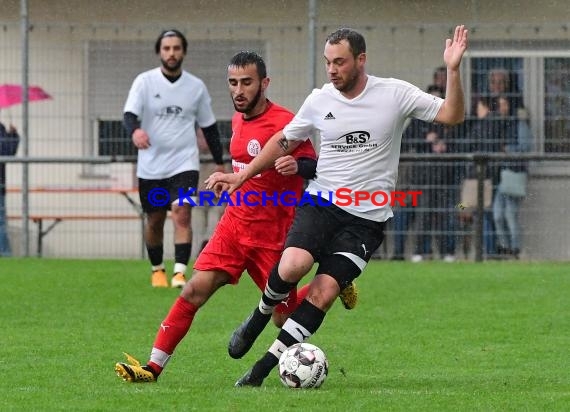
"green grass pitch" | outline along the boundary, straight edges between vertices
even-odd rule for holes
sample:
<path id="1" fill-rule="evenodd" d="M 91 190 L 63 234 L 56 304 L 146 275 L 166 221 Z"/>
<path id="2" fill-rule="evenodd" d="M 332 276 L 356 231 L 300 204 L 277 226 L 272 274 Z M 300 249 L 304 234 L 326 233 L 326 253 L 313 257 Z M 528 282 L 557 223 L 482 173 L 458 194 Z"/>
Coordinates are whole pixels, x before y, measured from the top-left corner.
<path id="1" fill-rule="evenodd" d="M 1 304 L 0 411 L 88 410 L 93 411 L 521 411 L 570 411 L 570 263 L 505 262 L 448 264 L 436 262 L 412 263 L 372 261 L 358 281 L 360 300 L 354 311 L 345 311 L 339 303 L 332 308 L 318 333 L 309 340 L 324 350 L 331 364 L 328 378 L 319 390 L 293 390 L 283 387 L 274 370 L 261 388 L 233 388 L 234 382 L 261 356 L 276 336 L 276 328 L 268 326 L 247 356 L 237 362 L 227 355 L 228 336 L 257 303 L 260 295 L 247 275 L 237 287 L 224 287 L 197 315 L 194 325 L 156 384 L 128 384 L 114 375 L 114 363 L 123 360 L 123 350 L 146 362 L 157 329 L 180 290 L 150 288 L 148 264 L 144 261 L 25 259 L 0 259 Z"/>

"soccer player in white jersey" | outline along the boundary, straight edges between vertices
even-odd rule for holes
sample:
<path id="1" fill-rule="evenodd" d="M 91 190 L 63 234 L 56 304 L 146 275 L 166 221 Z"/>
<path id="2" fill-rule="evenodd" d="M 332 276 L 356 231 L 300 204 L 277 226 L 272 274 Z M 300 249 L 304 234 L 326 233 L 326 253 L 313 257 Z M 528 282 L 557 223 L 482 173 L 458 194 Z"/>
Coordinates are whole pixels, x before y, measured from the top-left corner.
<path id="1" fill-rule="evenodd" d="M 168 210 L 170 210 L 174 229 L 174 245 L 175 261 L 171 287 L 183 287 L 186 281 L 185 275 L 191 251 L 191 207 L 187 201 L 182 205 L 178 204 L 179 189 L 196 190 L 199 178 L 199 152 L 196 134 L 196 124 L 202 129 L 219 172 L 223 171 L 223 151 L 209 93 L 202 80 L 182 69 L 182 63 L 187 51 L 187 40 L 181 32 L 173 29 L 162 32 L 156 41 L 155 52 L 160 58 L 161 66 L 139 74 L 132 84 L 124 109 L 124 125 L 138 151 L 137 172 L 141 205 L 146 215 L 144 238 L 152 270 L 151 283 L 153 287 L 169 287 L 163 259 L 163 248 L 164 226 Z"/>
<path id="2" fill-rule="evenodd" d="M 447 69 L 447 91 L 445 99 L 431 95 L 404 81 L 368 75 L 365 70 L 366 46 L 364 37 L 353 29 L 342 28 L 327 36 L 324 52 L 326 70 L 330 82 L 309 95 L 292 121 L 271 139 L 257 157 L 243 170 L 236 174 L 214 173 L 206 182 L 208 187 L 236 190 L 243 182 L 272 165 L 275 159 L 293 150 L 316 131 L 320 132 L 321 144 L 316 177 L 307 188 L 315 202 L 298 207 L 281 259 L 269 276 L 268 284 L 295 285 L 312 269 L 314 262 L 320 263 L 305 299 L 281 328 L 277 338 L 262 358 L 236 382 L 236 386 L 259 386 L 277 364 L 281 353 L 292 344 L 306 340 L 316 332 L 342 289 L 360 275 L 373 253 L 382 242 L 385 221 L 393 216 L 389 203 L 384 206 L 376 206 L 369 200 L 340 207 L 321 198 L 342 188 L 371 193 L 379 191 L 389 193 L 395 189 L 403 125 L 407 117 L 453 125 L 464 121 L 464 100 L 459 71 L 460 63 L 467 46 L 467 29 L 457 25 L 452 39 L 447 39 L 443 56 Z M 247 351 L 257 336 L 251 330 L 260 331 L 267 322 L 277 302 L 265 293 L 256 309 L 235 331 L 230 342 L 238 346 L 234 351 Z M 274 294 L 283 295 L 288 290 L 273 290 Z M 272 282 L 270 277 L 278 277 L 280 282 Z"/>

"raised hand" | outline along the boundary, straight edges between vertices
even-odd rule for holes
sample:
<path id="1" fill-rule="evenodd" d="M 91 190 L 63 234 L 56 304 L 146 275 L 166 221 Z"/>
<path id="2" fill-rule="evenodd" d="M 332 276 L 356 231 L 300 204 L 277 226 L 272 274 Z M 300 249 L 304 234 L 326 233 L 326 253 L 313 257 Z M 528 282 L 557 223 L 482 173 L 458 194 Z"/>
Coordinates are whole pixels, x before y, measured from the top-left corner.
<path id="1" fill-rule="evenodd" d="M 448 69 L 454 70 L 458 69 L 463 55 L 467 48 L 468 44 L 468 31 L 463 24 L 455 28 L 453 39 L 446 39 L 446 45 L 443 57 L 446 65 Z"/>

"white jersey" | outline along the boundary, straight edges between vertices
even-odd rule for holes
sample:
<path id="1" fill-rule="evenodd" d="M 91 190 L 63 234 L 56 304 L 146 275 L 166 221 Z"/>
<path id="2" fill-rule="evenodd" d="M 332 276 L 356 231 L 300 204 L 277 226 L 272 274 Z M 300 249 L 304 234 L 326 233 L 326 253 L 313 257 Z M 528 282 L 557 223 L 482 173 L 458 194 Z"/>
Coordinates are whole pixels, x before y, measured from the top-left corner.
<path id="1" fill-rule="evenodd" d="M 336 190 L 341 189 L 350 189 L 353 199 L 350 205 L 344 206 L 347 202 L 344 197 L 340 199 L 343 209 L 354 215 L 371 220 L 382 222 L 393 216 L 389 202 L 383 206 L 374 205 L 371 200 L 361 201 L 356 206 L 353 192 L 360 191 L 371 193 L 378 192 L 389 194 L 394 190 L 397 179 L 402 133 L 406 119 L 410 117 L 428 121 L 433 121 L 443 103 L 443 99 L 424 92 L 412 84 L 400 80 L 368 76 L 367 83 L 362 93 L 353 99 L 347 99 L 330 83 L 324 85 L 322 89 L 315 89 L 306 99 L 295 117 L 283 130 L 287 140 L 306 140 L 318 130 L 321 139 L 316 176 L 306 189 L 309 193 L 323 197 L 327 201 L 337 202 Z M 343 197 L 348 192 L 343 190 Z"/>
<path id="2" fill-rule="evenodd" d="M 199 152 L 195 129 L 196 122 L 201 128 L 211 126 L 216 120 L 211 107 L 211 98 L 203 81 L 190 73 L 183 71 L 181 77 L 172 83 L 163 75 L 159 67 L 139 74 L 134 80 L 124 107 L 124 112 L 130 112 L 138 116 L 141 121 L 141 127 L 149 136 L 151 146 L 147 149 L 138 151 L 137 176 L 146 179 L 161 179 L 170 177 L 184 171 L 199 170 Z"/>

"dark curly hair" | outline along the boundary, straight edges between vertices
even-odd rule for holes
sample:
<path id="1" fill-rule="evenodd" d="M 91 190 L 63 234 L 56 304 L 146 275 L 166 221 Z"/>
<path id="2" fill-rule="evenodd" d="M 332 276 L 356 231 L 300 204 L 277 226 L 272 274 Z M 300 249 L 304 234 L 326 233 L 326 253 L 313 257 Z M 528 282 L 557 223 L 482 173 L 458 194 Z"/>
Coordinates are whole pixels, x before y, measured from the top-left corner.
<path id="1" fill-rule="evenodd" d="M 162 39 L 168 37 L 177 37 L 181 39 L 184 54 L 186 54 L 187 50 L 188 43 L 187 40 L 183 34 L 179 31 L 175 29 L 167 29 L 169 30 L 164 30 L 158 37 L 155 43 L 155 54 L 159 54 L 161 46 Z"/>

